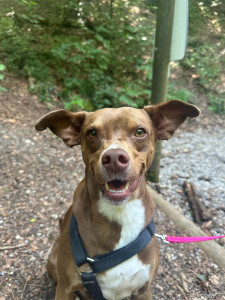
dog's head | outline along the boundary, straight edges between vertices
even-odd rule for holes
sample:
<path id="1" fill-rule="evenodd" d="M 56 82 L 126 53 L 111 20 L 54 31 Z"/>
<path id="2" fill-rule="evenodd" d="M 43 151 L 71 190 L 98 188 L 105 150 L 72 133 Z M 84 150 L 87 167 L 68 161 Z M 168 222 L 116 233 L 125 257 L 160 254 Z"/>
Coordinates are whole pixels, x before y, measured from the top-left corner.
<path id="1" fill-rule="evenodd" d="M 43 116 L 36 124 L 36 129 L 40 131 L 50 128 L 52 132 L 61 138 L 70 147 L 81 144 L 83 159 L 87 169 L 87 173 L 106 199 L 115 205 L 121 204 L 130 199 L 132 194 L 136 191 L 147 170 L 151 164 L 154 156 L 155 140 L 166 140 L 171 138 L 175 131 L 188 117 L 193 118 L 198 116 L 200 112 L 196 106 L 176 100 L 172 100 L 161 104 L 147 106 L 142 109 L 137 109 L 128 107 L 116 108 L 106 108 L 91 113 L 85 112 L 72 113 L 64 110 L 59 110 L 51 112 Z"/>

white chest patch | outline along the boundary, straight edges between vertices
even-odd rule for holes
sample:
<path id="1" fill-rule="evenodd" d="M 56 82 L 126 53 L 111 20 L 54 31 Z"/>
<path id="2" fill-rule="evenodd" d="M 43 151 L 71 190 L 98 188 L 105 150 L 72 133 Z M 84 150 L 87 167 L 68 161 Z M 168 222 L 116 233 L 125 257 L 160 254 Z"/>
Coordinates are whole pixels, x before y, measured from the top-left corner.
<path id="1" fill-rule="evenodd" d="M 102 274 L 97 275 L 97 279 L 98 281 L 104 296 L 108 300 L 120 300 L 130 296 L 134 292 L 144 286 L 149 277 L 150 265 L 145 265 L 139 260 L 137 254 L 128 260 Z M 145 211 L 141 200 L 139 199 L 129 201 L 123 205 L 119 206 L 113 206 L 103 199 L 99 199 L 98 206 L 99 212 L 109 219 L 110 221 L 114 221 L 122 226 L 121 237 L 114 250 L 124 246 L 135 239 L 144 227 L 145 217 Z"/>

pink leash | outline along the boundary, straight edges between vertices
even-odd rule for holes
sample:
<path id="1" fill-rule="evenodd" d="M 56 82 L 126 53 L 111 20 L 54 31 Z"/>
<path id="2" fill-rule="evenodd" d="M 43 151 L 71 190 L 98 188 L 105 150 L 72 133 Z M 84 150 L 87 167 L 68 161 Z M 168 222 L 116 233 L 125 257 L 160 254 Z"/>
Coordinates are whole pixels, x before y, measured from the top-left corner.
<path id="1" fill-rule="evenodd" d="M 225 237 L 225 235 L 219 236 L 209 236 L 191 237 L 185 237 L 179 236 L 181 237 L 173 236 L 169 236 L 165 235 L 155 234 L 155 236 L 161 239 L 166 243 L 184 243 L 199 242 L 211 240 L 218 239 Z"/>

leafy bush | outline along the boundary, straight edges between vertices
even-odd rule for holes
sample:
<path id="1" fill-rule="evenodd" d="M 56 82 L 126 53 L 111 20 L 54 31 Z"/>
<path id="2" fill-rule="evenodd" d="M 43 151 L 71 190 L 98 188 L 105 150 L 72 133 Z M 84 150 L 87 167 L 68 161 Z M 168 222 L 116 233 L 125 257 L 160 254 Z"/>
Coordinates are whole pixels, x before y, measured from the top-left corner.
<path id="1" fill-rule="evenodd" d="M 152 52 L 154 26 L 148 5 L 140 1 L 109 1 L 104 2 L 95 0 L 82 2 L 69 0 L 63 2 L 50 0 L 47 7 L 43 1 L 36 2 L 21 0 L 17 0 L 16 4 L 9 11 L 5 10 L 0 22 L 0 38 L 2 42 L 0 46 L 0 58 L 5 59 L 9 69 L 31 79 L 31 91 L 37 93 L 42 101 L 50 101 L 57 98 L 63 102 L 66 108 L 75 109 L 97 109 L 103 107 L 129 105 L 136 107 L 142 106 L 150 100 L 150 92 L 151 58 L 149 54 Z"/>
<path id="2" fill-rule="evenodd" d="M 189 69 L 193 73 L 196 83 L 206 91 L 210 92 L 209 99 L 210 110 L 211 109 L 218 112 L 224 112 L 224 101 L 222 100 L 225 91 L 223 82 L 224 78 L 225 63 L 224 46 L 224 37 L 225 17 L 224 2 L 219 0 L 207 0 L 203 1 L 199 0 L 189 0 L 189 44 L 187 54 L 185 58 L 181 63 L 185 68 Z"/>
<path id="3" fill-rule="evenodd" d="M 209 106 L 210 110 L 211 110 L 217 113 L 225 114 L 225 95 L 224 93 L 220 95 L 210 94 L 209 93 L 210 108 Z"/>
<path id="4" fill-rule="evenodd" d="M 187 67 L 196 73 L 198 77 L 199 83 L 206 88 L 210 90 L 216 89 L 216 88 L 221 82 L 221 78 L 220 76 L 223 69 L 223 64 L 221 63 L 221 59 L 217 52 L 218 52 L 218 46 L 214 44 L 202 44 L 197 47 L 193 48 L 188 51 L 183 63 L 184 66 Z"/>
<path id="5" fill-rule="evenodd" d="M 181 100 L 185 102 L 194 103 L 195 95 L 196 94 L 194 94 L 188 90 L 184 88 L 180 88 L 178 89 L 174 87 L 173 83 L 169 83 L 168 88 L 167 97 L 168 101 L 170 99 L 177 99 Z"/>

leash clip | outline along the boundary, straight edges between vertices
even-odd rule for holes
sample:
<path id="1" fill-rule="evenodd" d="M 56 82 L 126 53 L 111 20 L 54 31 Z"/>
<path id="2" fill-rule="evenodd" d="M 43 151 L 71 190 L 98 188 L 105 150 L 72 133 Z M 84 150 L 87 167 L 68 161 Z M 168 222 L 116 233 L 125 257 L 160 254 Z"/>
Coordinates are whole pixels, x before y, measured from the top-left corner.
<path id="1" fill-rule="evenodd" d="M 155 236 L 158 238 L 159 238 L 165 243 L 169 244 L 170 243 L 167 239 L 167 235 L 163 234 L 164 235 L 156 234 L 155 232 Z"/>

